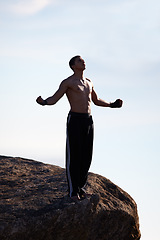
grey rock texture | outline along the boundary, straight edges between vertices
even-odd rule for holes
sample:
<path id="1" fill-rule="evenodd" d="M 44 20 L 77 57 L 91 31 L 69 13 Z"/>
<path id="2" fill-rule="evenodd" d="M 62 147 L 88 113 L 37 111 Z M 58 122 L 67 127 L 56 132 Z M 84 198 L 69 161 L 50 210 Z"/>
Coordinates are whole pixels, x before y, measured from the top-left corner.
<path id="1" fill-rule="evenodd" d="M 136 240 L 140 239 L 139 222 L 136 203 L 127 193 L 107 179 L 97 174 L 89 173 L 86 191 L 93 195 L 76 203 L 70 200 L 67 195 L 67 184 L 66 180 L 65 169 L 52 165 L 50 165 L 35 161 L 26 159 L 0 156 L 0 239 L 3 240 Z"/>

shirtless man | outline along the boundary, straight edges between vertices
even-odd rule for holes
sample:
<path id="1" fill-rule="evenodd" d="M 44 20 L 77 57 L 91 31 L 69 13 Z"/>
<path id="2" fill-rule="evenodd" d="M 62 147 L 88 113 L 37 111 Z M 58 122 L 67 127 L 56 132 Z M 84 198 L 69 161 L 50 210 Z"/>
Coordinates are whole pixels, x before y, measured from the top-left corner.
<path id="1" fill-rule="evenodd" d="M 70 60 L 69 64 L 74 73 L 73 75 L 62 81 L 58 89 L 54 95 L 44 100 L 39 96 L 36 101 L 39 104 L 43 106 L 46 105 L 54 105 L 65 93 L 67 97 L 70 104 L 70 111 L 68 115 L 67 122 L 67 130 L 66 153 L 66 171 L 68 186 L 69 195 L 72 199 L 77 201 L 82 199 L 86 196 L 85 192 L 83 188 L 85 185 L 87 180 L 88 170 L 89 170 L 92 158 L 93 136 L 93 120 L 91 114 L 91 100 L 96 105 L 105 107 L 118 108 L 122 106 L 123 101 L 119 99 L 112 103 L 109 103 L 99 98 L 98 97 L 94 89 L 92 81 L 88 79 L 83 77 L 83 72 L 85 69 L 85 61 L 79 56 L 75 56 Z"/>

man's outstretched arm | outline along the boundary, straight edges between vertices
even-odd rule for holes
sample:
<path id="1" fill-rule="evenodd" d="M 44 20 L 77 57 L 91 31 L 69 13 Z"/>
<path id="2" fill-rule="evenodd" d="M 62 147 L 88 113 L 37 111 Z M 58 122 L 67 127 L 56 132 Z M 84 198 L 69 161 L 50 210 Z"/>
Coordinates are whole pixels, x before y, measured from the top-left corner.
<path id="1" fill-rule="evenodd" d="M 92 101 L 93 101 L 95 105 L 105 107 L 118 108 L 122 107 L 123 101 L 121 99 L 117 99 L 115 102 L 111 103 L 109 103 L 99 98 L 98 97 L 93 87 L 92 92 Z"/>
<path id="2" fill-rule="evenodd" d="M 57 90 L 53 96 L 49 97 L 48 98 L 44 100 L 40 95 L 36 100 L 37 103 L 43 106 L 46 105 L 53 105 L 66 93 L 67 89 L 67 85 L 65 79 L 60 85 L 58 90 Z"/>

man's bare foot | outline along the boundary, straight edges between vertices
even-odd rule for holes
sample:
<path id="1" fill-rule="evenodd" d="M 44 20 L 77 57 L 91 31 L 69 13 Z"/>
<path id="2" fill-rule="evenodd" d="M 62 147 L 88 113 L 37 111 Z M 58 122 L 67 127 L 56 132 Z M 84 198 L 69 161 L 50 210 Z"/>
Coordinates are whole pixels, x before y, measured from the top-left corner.
<path id="1" fill-rule="evenodd" d="M 70 197 L 74 202 L 78 202 L 80 200 L 80 196 L 77 194 L 76 196 L 72 196 Z"/>
<path id="2" fill-rule="evenodd" d="M 81 200 L 88 198 L 86 197 L 91 197 L 92 195 L 93 194 L 88 194 L 82 189 L 80 189 L 79 196 Z"/>

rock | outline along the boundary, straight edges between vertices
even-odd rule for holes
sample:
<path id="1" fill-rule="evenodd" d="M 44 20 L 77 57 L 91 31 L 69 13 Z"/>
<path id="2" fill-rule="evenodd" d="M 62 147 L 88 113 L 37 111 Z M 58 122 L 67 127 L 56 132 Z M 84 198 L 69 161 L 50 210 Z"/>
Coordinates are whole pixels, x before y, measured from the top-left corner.
<path id="1" fill-rule="evenodd" d="M 65 169 L 56 166 L 50 165 L 35 161 L 25 159 L 0 156 L 0 239 L 3 240 L 136 240 L 140 239 L 139 222 L 136 203 L 129 195 L 117 186 L 107 179 L 97 174 L 89 173 L 86 191 L 93 195 L 76 203 L 70 200 L 67 194 L 67 184 L 66 180 Z"/>

